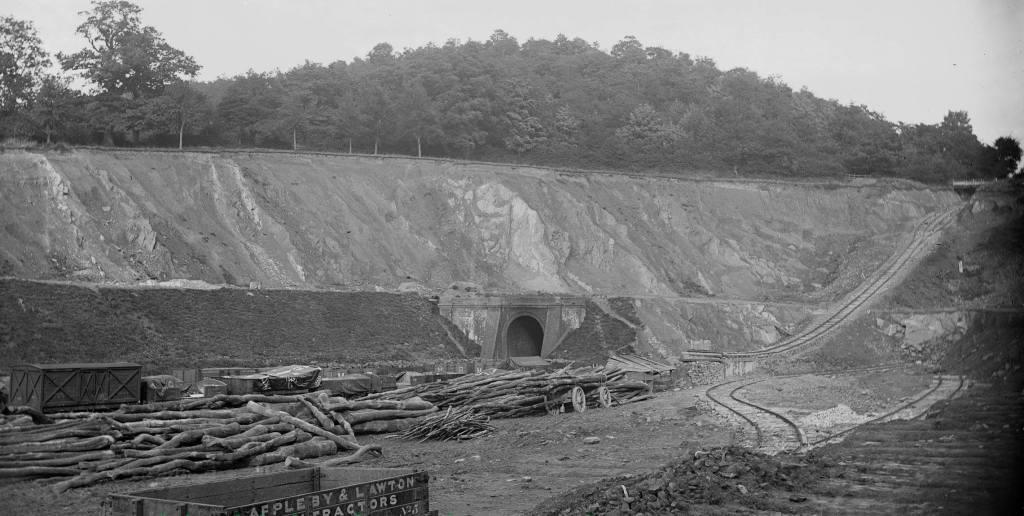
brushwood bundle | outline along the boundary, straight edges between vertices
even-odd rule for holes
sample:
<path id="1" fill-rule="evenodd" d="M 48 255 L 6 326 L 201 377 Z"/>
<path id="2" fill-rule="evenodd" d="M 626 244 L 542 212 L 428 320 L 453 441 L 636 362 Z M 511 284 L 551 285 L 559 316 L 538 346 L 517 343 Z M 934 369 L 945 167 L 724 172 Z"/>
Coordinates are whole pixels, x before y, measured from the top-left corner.
<path id="1" fill-rule="evenodd" d="M 472 407 L 450 407 L 445 411 L 428 416 L 409 429 L 393 437 L 398 437 L 422 442 L 428 440 L 440 440 L 444 441 L 457 440 L 467 440 L 482 436 L 491 432 L 495 429 L 490 423 L 490 418 L 479 413 Z"/>

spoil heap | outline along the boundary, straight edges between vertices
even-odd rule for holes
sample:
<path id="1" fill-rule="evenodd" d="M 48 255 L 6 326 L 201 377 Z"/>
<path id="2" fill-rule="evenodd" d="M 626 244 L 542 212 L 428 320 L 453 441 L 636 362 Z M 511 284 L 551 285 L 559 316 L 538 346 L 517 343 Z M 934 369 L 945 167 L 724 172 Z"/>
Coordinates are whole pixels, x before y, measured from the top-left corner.
<path id="1" fill-rule="evenodd" d="M 668 464 L 656 472 L 641 476 L 630 475 L 579 488 L 566 494 L 544 502 L 529 513 L 550 515 L 657 514 L 678 514 L 693 510 L 695 506 L 713 506 L 718 513 L 748 512 L 751 508 L 760 511 L 792 511 L 792 503 L 798 503 L 806 499 L 797 494 L 789 494 L 781 499 L 775 491 L 794 492 L 809 482 L 821 469 L 819 465 L 805 461 L 789 463 L 786 456 L 773 457 L 734 446 L 695 452 Z"/>

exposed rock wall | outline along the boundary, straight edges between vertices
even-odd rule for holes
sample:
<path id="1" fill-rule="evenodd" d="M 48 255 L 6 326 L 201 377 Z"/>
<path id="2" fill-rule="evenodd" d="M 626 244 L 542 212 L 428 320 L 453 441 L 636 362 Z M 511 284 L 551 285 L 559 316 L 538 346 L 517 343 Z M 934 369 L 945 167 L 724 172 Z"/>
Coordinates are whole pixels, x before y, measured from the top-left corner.
<path id="1" fill-rule="evenodd" d="M 904 183 L 891 184 L 866 180 L 837 184 L 668 179 L 613 175 L 582 175 L 535 168 L 399 158 L 339 157 L 292 154 L 92 151 L 80 150 L 68 153 L 7 152 L 0 159 L 0 273 L 23 277 L 125 282 L 182 278 L 245 285 L 257 280 L 265 287 L 394 288 L 410 279 L 435 289 L 463 279 L 500 292 L 538 291 L 647 298 L 639 311 L 644 322 L 663 328 L 657 338 L 667 349 L 700 338 L 697 331 L 679 333 L 678 312 L 699 311 L 656 299 L 692 296 L 757 300 L 783 294 L 797 300 L 826 291 L 840 274 L 850 250 L 878 251 L 922 215 L 958 202 L 955 194 Z M 761 321 L 740 347 L 774 339 L 773 326 L 792 324 L 798 315 L 756 309 L 736 314 L 740 319 Z M 650 322 L 659 310 L 672 320 Z"/>

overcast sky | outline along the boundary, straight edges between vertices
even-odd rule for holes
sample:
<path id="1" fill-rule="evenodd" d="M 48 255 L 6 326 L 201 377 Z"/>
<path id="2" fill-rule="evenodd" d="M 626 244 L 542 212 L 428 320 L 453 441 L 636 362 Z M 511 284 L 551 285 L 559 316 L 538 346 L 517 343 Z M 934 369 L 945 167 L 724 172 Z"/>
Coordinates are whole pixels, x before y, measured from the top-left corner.
<path id="1" fill-rule="evenodd" d="M 780 0 L 748 1 L 726 0 L 661 1 L 639 0 L 519 0 L 515 1 L 453 0 L 137 0 L 143 8 L 143 22 L 160 30 L 170 44 L 193 56 L 202 67 L 200 80 L 235 75 L 251 69 L 258 71 L 286 70 L 307 60 L 325 63 L 366 55 L 375 44 L 387 41 L 397 50 L 455 39 L 485 40 L 495 29 L 503 29 L 522 42 L 532 38 L 552 39 L 559 33 L 597 43 L 606 51 L 625 35 L 634 35 L 641 43 L 714 59 L 722 69 L 745 67 L 764 75 L 778 77 L 797 90 L 804 85 L 818 96 L 867 105 L 892 121 L 938 123 L 949 109 L 969 111 L 976 134 L 987 144 L 1003 134 L 1024 140 L 1024 0 Z M 1 0 L 0 14 L 33 21 L 49 52 L 78 50 L 85 43 L 73 30 L 83 20 L 77 13 L 90 7 L 89 0 Z"/>

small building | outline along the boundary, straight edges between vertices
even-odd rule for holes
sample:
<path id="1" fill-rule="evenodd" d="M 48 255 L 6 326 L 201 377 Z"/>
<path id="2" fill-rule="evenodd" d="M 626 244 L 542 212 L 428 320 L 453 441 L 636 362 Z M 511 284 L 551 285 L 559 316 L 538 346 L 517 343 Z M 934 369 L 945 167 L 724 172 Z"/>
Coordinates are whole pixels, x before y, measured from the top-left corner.
<path id="1" fill-rule="evenodd" d="M 626 378 L 643 381 L 649 385 L 652 392 L 656 390 L 667 388 L 671 383 L 671 376 L 675 369 L 673 366 L 637 355 L 621 355 L 612 353 L 609 357 L 605 367 L 609 369 L 617 369 L 626 372 Z"/>

